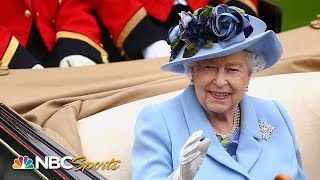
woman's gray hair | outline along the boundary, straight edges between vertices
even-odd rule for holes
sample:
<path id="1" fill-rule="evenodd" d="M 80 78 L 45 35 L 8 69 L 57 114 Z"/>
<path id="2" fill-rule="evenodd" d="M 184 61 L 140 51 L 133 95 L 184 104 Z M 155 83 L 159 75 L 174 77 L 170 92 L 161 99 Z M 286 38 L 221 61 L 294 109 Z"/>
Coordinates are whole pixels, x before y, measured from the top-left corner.
<path id="1" fill-rule="evenodd" d="M 266 64 L 263 56 L 262 55 L 258 55 L 250 52 L 248 52 L 248 60 L 247 58 L 249 70 L 250 71 L 252 75 L 254 75 L 264 69 L 264 68 Z M 185 69 L 184 72 L 191 80 L 192 78 L 192 74 L 191 74 L 193 66 L 195 62 L 187 62 L 183 64 Z"/>
<path id="2" fill-rule="evenodd" d="M 195 62 L 187 62 L 183 64 L 184 66 L 184 74 L 185 74 L 190 78 L 188 79 L 192 79 L 192 69 L 194 65 Z"/>
<path id="3" fill-rule="evenodd" d="M 264 57 L 262 55 L 258 55 L 254 53 L 248 52 L 248 64 L 249 70 L 252 74 L 253 75 L 254 75 L 259 72 L 263 70 L 266 65 L 266 63 Z"/>

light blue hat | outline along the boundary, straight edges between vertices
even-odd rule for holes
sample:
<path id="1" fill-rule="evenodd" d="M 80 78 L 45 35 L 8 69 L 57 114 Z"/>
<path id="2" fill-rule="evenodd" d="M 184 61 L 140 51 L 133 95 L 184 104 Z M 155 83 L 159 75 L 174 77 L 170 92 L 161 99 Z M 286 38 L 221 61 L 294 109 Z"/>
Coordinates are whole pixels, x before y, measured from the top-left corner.
<path id="1" fill-rule="evenodd" d="M 261 20 L 253 16 L 247 15 L 242 9 L 232 6 L 220 5 L 215 7 L 207 6 L 197 10 L 192 14 L 189 12 L 182 12 L 179 14 L 181 18 L 178 25 L 169 30 L 168 39 L 168 44 L 170 44 L 172 50 L 169 62 L 161 67 L 162 70 L 179 73 L 184 73 L 184 63 L 221 57 L 236 53 L 242 50 L 246 50 L 253 53 L 263 56 L 266 63 L 265 69 L 270 67 L 276 63 L 280 58 L 283 52 L 281 43 L 274 32 L 270 30 L 266 31 L 266 24 Z"/>

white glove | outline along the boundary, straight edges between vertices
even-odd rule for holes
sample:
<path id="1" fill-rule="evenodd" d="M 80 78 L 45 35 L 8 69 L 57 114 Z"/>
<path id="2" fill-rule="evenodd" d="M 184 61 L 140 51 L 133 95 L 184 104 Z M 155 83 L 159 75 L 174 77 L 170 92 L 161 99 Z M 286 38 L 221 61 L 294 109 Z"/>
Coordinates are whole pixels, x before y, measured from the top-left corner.
<path id="1" fill-rule="evenodd" d="M 40 64 L 36 64 L 36 65 L 31 68 L 33 69 L 44 69 L 44 67 Z"/>
<path id="2" fill-rule="evenodd" d="M 194 177 L 198 171 L 205 157 L 206 157 L 207 151 L 211 142 L 211 139 L 207 138 L 201 139 L 203 133 L 202 129 L 198 131 L 194 132 L 188 139 L 182 148 L 180 152 L 180 163 L 178 169 L 174 172 L 173 176 L 173 180 L 193 180 Z"/>
<path id="3" fill-rule="evenodd" d="M 83 66 L 96 65 L 96 63 L 88 58 L 84 56 L 80 55 L 72 55 L 68 56 L 64 58 L 60 61 L 60 65 L 58 66 L 63 67 L 76 67 Z"/>
<path id="4" fill-rule="evenodd" d="M 170 47 L 165 40 L 161 40 L 159 41 L 158 41 L 145 48 L 142 52 L 143 57 L 146 59 L 162 57 L 169 56 L 171 51 Z"/>

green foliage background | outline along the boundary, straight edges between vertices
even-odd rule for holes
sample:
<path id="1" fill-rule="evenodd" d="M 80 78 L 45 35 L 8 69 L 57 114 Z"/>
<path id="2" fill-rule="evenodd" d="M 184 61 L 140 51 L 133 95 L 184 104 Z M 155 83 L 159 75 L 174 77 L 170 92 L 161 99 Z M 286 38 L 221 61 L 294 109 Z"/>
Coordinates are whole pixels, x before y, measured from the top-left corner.
<path id="1" fill-rule="evenodd" d="M 320 0 L 269 0 L 282 8 L 282 26 L 281 31 L 285 31 L 308 25 L 309 25 L 310 21 L 315 20 L 318 13 L 319 15 L 320 13 Z"/>

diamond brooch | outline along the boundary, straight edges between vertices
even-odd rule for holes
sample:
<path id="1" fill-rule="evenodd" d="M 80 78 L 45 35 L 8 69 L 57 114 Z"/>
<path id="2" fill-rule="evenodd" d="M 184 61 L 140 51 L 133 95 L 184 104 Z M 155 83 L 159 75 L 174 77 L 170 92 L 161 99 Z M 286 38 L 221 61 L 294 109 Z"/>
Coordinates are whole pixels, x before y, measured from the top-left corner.
<path id="1" fill-rule="evenodd" d="M 262 138 L 266 140 L 270 140 L 269 139 L 275 128 L 274 126 L 268 124 L 264 121 L 260 120 L 259 123 L 259 127 L 262 134 Z"/>

